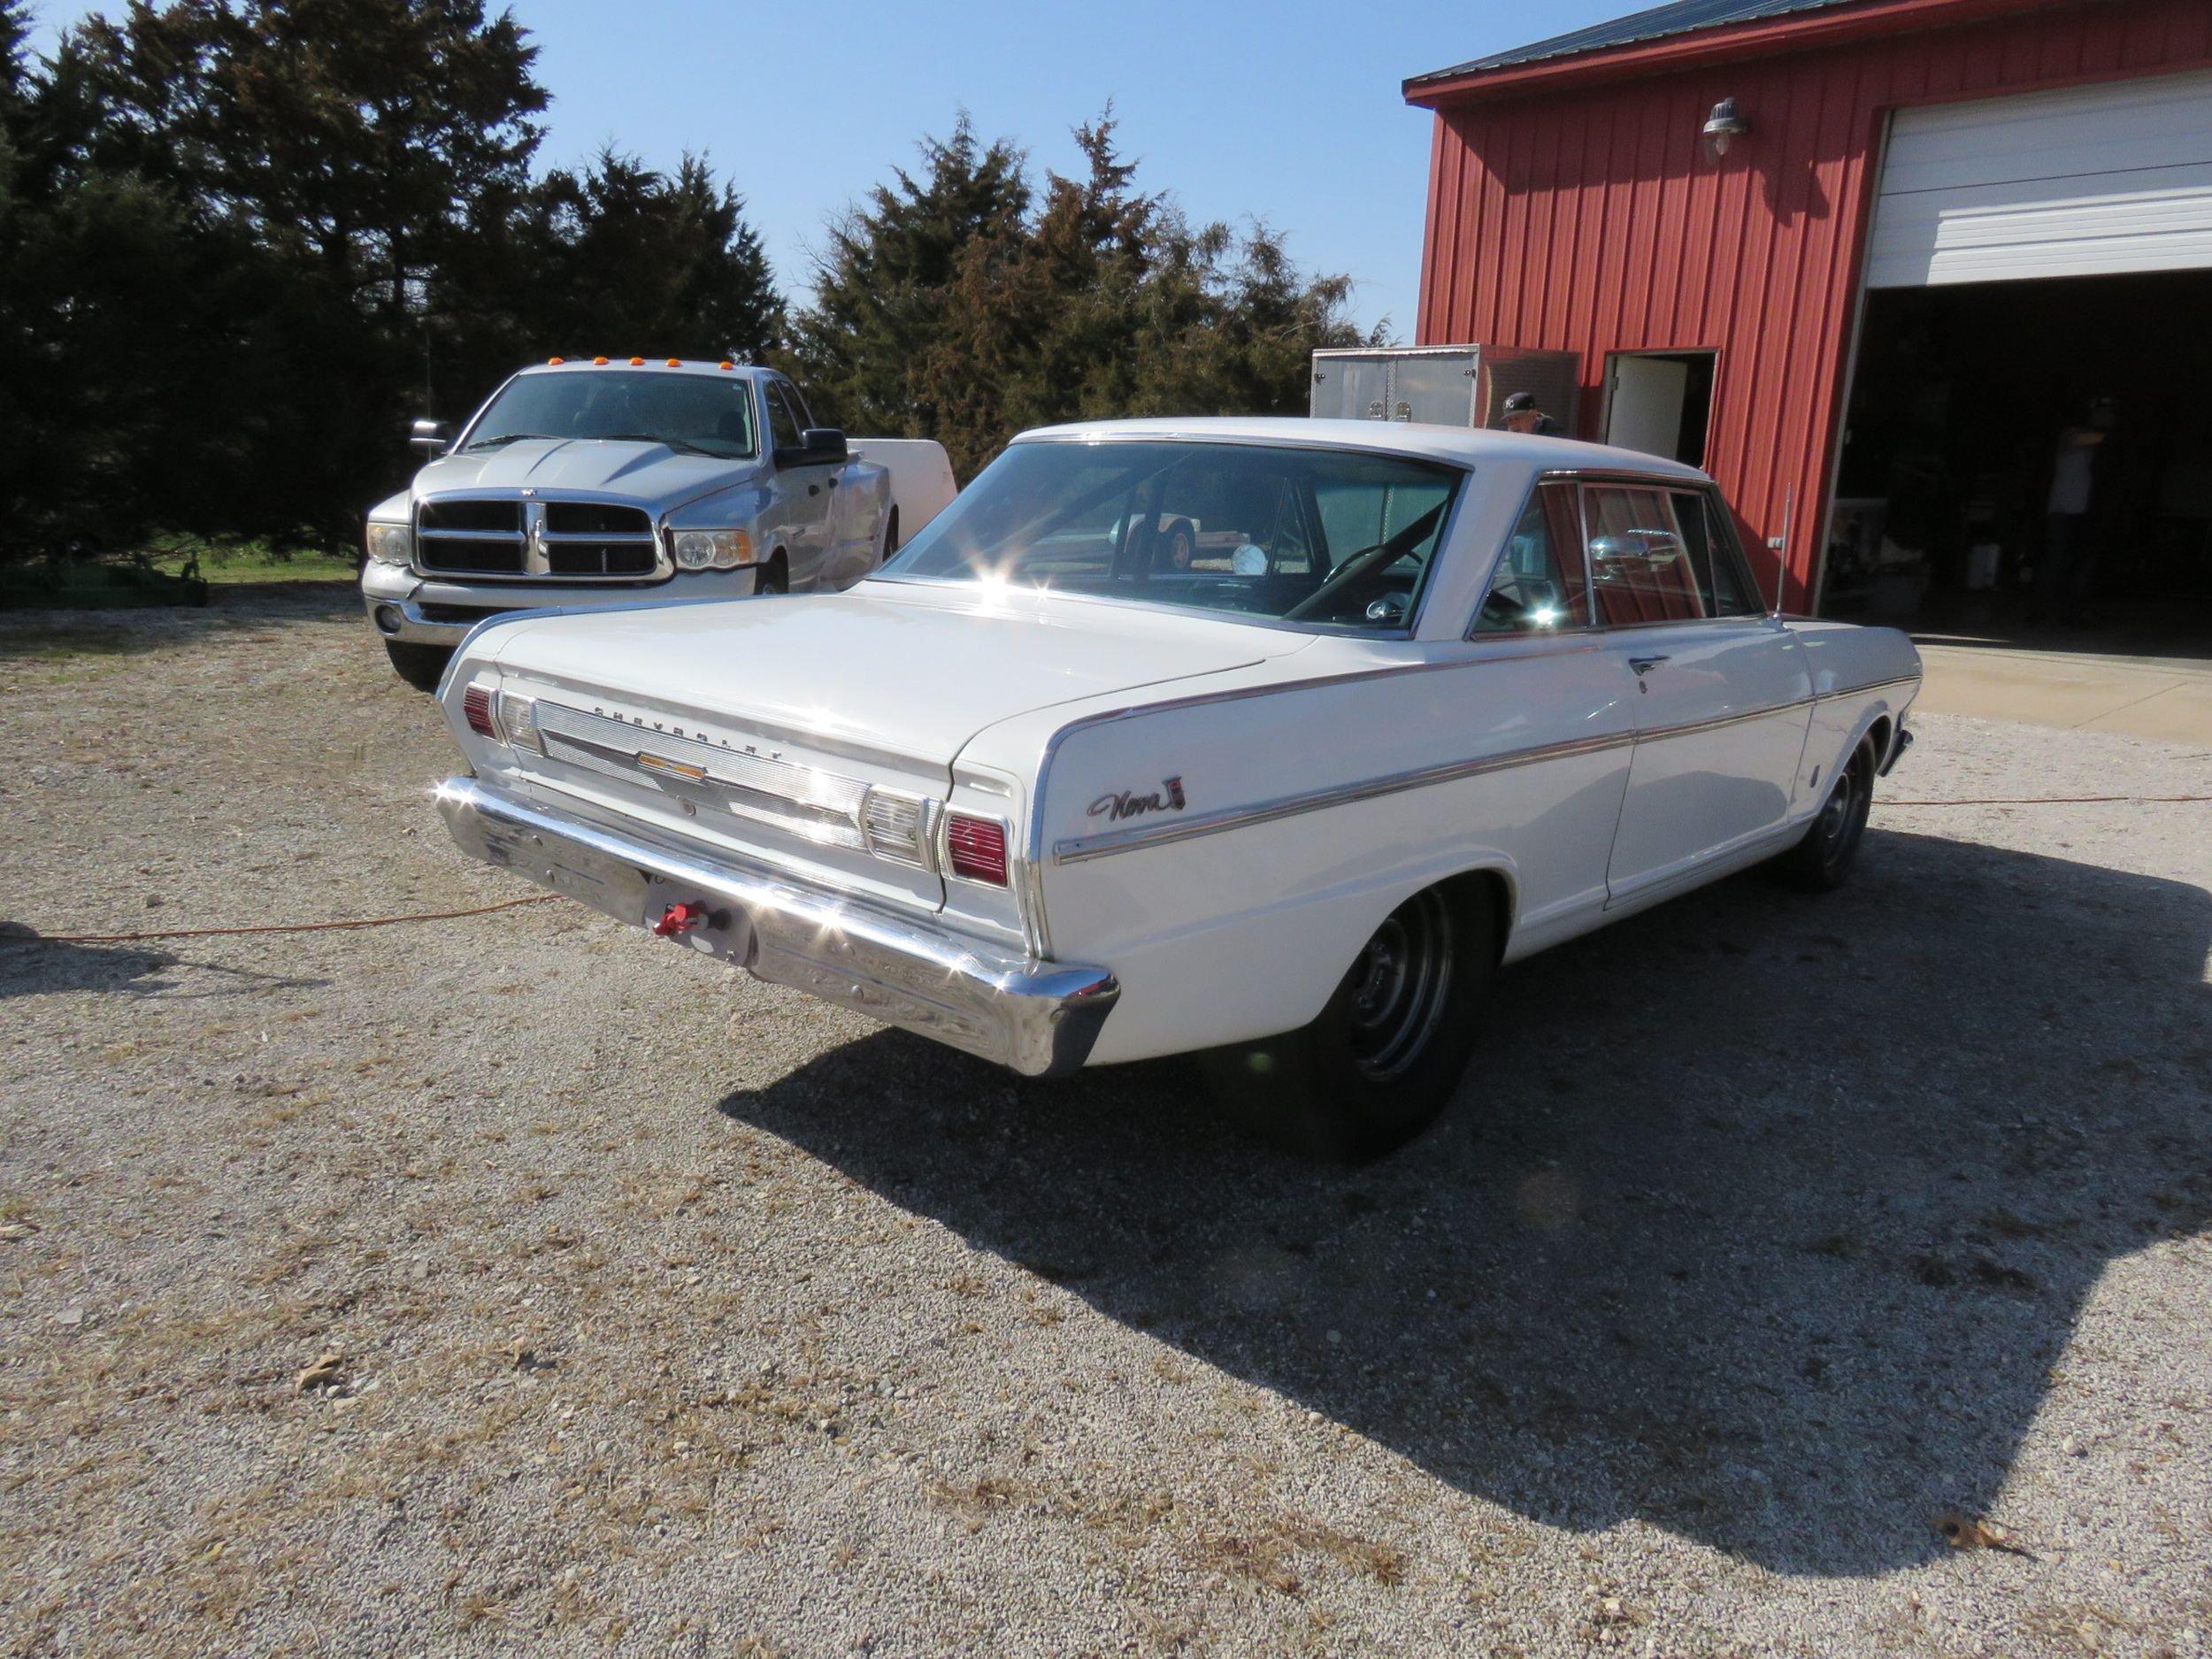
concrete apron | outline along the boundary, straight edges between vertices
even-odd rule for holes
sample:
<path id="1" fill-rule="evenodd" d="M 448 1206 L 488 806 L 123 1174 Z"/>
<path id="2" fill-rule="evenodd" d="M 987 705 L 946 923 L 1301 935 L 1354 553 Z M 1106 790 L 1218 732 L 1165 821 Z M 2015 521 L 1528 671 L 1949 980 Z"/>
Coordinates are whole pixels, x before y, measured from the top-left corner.
<path id="1" fill-rule="evenodd" d="M 1920 647 L 1926 677 L 1916 710 L 2059 727 L 2110 732 L 2172 742 L 2212 742 L 2212 661 L 2112 657 L 1924 642 Z"/>

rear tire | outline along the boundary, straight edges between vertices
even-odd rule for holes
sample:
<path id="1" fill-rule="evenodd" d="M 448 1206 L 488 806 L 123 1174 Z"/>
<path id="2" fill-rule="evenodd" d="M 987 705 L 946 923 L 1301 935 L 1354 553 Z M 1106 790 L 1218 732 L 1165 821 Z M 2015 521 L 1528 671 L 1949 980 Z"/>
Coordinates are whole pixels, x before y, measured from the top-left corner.
<path id="1" fill-rule="evenodd" d="M 1226 1117 L 1258 1138 L 1312 1156 L 1353 1163 L 1378 1157 L 1410 1141 L 1438 1118 L 1460 1081 L 1479 1035 L 1479 1016 L 1497 974 L 1501 926 L 1494 890 L 1486 881 L 1470 879 L 1428 889 L 1399 906 L 1369 940 L 1317 1019 L 1296 1032 L 1210 1052 L 1200 1059 Z"/>
<path id="2" fill-rule="evenodd" d="M 1877 761 L 1873 739 L 1864 739 L 1833 780 L 1827 799 L 1799 842 L 1775 860 L 1776 872 L 1791 884 L 1809 892 L 1832 891 L 1845 884 L 1856 861 L 1870 814 Z"/>
<path id="3" fill-rule="evenodd" d="M 384 644 L 392 666 L 400 678 L 411 687 L 426 692 L 435 692 L 452 654 L 450 648 L 386 639 Z"/>

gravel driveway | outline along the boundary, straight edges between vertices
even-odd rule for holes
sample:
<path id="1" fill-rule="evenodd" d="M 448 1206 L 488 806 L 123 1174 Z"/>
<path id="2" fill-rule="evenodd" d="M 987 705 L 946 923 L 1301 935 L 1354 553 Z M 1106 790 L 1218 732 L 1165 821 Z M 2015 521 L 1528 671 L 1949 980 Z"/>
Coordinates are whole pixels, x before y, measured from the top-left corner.
<path id="1" fill-rule="evenodd" d="M 2202 1655 L 2212 1643 L 2212 806 L 1930 808 L 1880 805 L 1855 886 L 1812 901 L 1747 876 L 1540 957 L 1505 977 L 1488 1041 L 1448 1124 L 1395 1158 L 1347 1172 L 1249 1148 L 1213 1125 L 1187 1068 L 1159 1064 L 1034 1084 L 764 986 L 561 902 L 377 931 L 87 946 L 0 941 L 0 1653 L 40 1654 L 1645 1654 Z M 431 703 L 394 680 L 345 589 L 241 597 L 212 611 L 0 618 L 0 917 L 42 934 L 316 919 L 485 903 L 523 891 L 450 851 L 425 795 L 455 758 Z M 2212 750 L 1932 716 L 1886 792 L 1894 798 L 2212 792 Z"/>

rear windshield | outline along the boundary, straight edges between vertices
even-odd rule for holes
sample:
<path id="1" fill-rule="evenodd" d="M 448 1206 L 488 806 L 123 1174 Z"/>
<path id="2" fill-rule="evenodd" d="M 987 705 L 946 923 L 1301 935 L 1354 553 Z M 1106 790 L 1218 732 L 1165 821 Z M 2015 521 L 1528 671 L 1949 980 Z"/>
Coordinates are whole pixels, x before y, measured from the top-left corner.
<path id="1" fill-rule="evenodd" d="M 890 578 L 966 583 L 1005 583 L 1321 626 L 1391 632 L 1409 626 L 1463 474 L 1449 467 L 1371 453 L 1220 442 L 1042 441 L 1013 444 L 884 569 Z"/>
<path id="2" fill-rule="evenodd" d="M 611 369 L 519 375 L 505 387 L 468 433 L 462 452 L 479 451 L 531 438 L 662 442 L 681 451 L 732 458 L 752 456 L 755 443 L 749 381 L 741 377 Z"/>

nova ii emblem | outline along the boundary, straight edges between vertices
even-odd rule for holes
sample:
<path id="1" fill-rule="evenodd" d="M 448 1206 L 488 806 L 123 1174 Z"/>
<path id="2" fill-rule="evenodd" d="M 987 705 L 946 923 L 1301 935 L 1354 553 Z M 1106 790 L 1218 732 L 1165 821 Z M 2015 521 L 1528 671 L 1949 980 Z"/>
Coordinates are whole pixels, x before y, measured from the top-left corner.
<path id="1" fill-rule="evenodd" d="M 1087 808 L 1087 815 L 1094 818 L 1105 817 L 1113 822 L 1144 814 L 1169 810 L 1182 811 L 1187 803 L 1180 775 L 1164 779 L 1162 790 L 1141 795 L 1130 791 L 1111 792 L 1097 798 Z"/>

